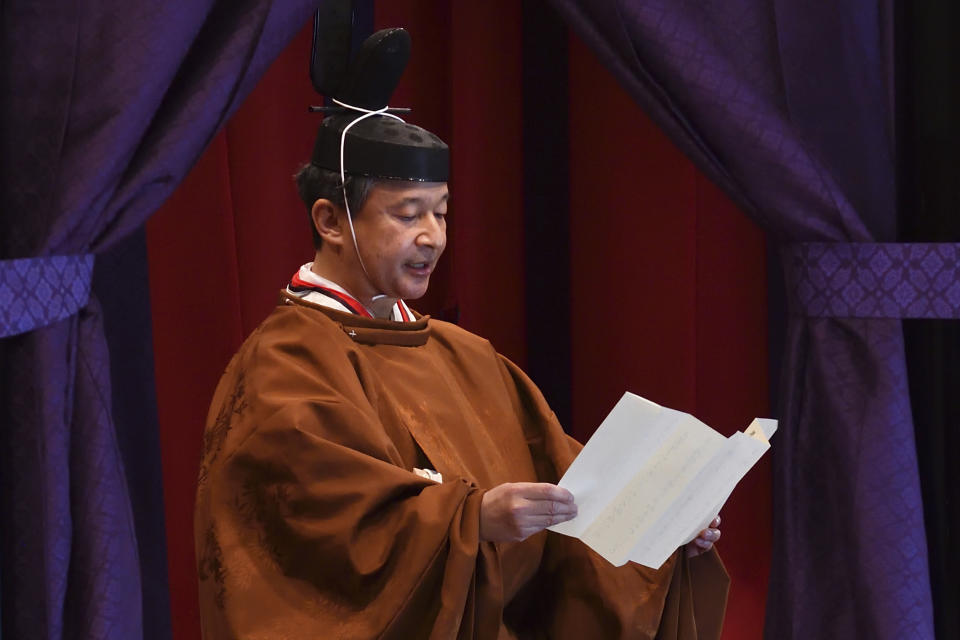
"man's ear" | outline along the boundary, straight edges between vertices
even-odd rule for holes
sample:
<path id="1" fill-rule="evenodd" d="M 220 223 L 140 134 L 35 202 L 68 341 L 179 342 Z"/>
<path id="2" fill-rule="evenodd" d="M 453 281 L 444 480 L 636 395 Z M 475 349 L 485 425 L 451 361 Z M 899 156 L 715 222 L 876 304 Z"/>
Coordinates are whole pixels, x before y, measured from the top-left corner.
<path id="1" fill-rule="evenodd" d="M 311 216 L 314 227 L 320 236 L 324 245 L 342 246 L 345 240 L 344 225 L 346 212 L 327 199 L 317 199 L 311 209 Z"/>

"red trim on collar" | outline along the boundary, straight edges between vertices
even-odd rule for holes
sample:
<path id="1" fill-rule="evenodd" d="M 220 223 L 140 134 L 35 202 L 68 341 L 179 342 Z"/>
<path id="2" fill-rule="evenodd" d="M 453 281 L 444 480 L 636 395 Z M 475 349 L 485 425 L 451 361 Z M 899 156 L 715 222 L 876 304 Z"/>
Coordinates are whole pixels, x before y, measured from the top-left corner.
<path id="1" fill-rule="evenodd" d="M 372 316 L 362 304 L 350 295 L 334 289 L 305 281 L 299 277 L 299 273 L 295 273 L 290 283 L 291 287 L 299 290 L 308 289 L 322 293 L 334 299 L 342 304 L 354 313 L 363 317 L 372 318 Z"/>

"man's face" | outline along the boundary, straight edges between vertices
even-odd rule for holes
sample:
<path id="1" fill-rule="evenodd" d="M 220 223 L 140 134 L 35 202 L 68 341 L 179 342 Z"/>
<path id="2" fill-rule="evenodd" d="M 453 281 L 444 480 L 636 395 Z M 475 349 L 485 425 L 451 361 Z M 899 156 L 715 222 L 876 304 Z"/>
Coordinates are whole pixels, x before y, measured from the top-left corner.
<path id="1" fill-rule="evenodd" d="M 372 188 L 361 211 L 355 215 L 353 222 L 361 256 L 375 294 L 384 294 L 390 298 L 417 299 L 426 293 L 430 276 L 446 245 L 446 221 L 448 190 L 446 183 L 422 183 L 406 181 L 383 181 Z"/>

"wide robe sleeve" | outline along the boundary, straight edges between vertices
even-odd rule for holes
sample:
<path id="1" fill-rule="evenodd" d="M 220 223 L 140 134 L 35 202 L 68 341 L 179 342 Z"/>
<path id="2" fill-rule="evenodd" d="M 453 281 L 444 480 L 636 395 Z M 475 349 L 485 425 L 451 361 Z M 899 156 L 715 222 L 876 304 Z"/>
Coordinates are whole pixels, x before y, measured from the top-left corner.
<path id="1" fill-rule="evenodd" d="M 715 550 L 690 560 L 680 549 L 657 571 L 632 563 L 616 568 L 575 538 L 548 532 L 539 572 L 507 605 L 503 619 L 518 638 L 550 638 L 556 640 L 591 638 L 618 639 L 706 640 L 720 637 L 729 584 L 729 578 Z M 502 375 L 511 395 L 540 479 L 547 482 L 557 483 L 583 446 L 566 434 L 538 389 L 520 369 L 504 358 L 502 362 Z"/>
<path id="2" fill-rule="evenodd" d="M 203 630 L 205 639 L 394 638 L 496 638 L 500 628 L 502 599 L 496 546 L 478 541 L 481 489 L 457 478 L 437 484 L 413 474 L 409 435 L 382 419 L 375 384 L 366 378 L 353 353 L 314 335 L 309 350 L 301 346 L 302 337 L 271 328 L 269 319 L 231 362 L 215 396 L 205 437 L 205 454 L 200 475 L 195 523 Z"/>

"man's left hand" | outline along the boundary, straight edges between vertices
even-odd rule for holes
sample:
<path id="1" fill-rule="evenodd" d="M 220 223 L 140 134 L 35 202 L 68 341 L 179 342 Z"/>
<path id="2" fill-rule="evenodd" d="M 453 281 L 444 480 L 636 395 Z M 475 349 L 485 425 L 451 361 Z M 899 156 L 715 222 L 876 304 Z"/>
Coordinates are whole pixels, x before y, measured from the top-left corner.
<path id="1" fill-rule="evenodd" d="M 719 529 L 720 519 L 719 514 L 710 524 L 708 528 L 700 532 L 699 535 L 685 546 L 687 557 L 695 557 L 707 552 L 712 548 L 714 544 L 720 537 L 721 533 Z"/>

